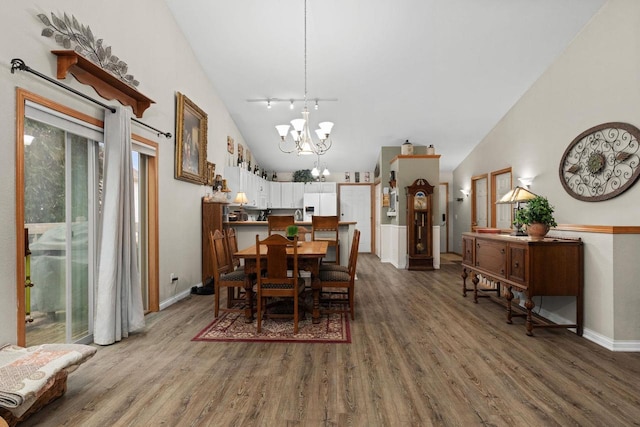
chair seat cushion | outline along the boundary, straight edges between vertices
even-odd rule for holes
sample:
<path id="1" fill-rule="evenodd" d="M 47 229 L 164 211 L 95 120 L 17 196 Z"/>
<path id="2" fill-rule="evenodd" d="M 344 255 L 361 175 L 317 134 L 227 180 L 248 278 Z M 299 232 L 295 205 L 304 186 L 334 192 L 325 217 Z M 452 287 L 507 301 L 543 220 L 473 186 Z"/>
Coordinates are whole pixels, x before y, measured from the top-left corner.
<path id="1" fill-rule="evenodd" d="M 346 266 L 334 264 L 326 264 L 324 263 L 320 265 L 320 271 L 338 271 L 346 273 L 348 273 L 348 267 Z"/>
<path id="2" fill-rule="evenodd" d="M 245 280 L 245 276 L 244 271 L 241 271 L 237 270 L 226 274 L 220 275 L 220 280 L 223 281 L 239 281 L 244 282 Z"/>
<path id="3" fill-rule="evenodd" d="M 346 282 L 350 281 L 350 276 L 347 272 L 334 270 L 320 270 L 319 277 L 321 282 Z"/>
<path id="4" fill-rule="evenodd" d="M 264 283 L 261 285 L 263 289 L 293 289 L 293 285 L 292 284 L 282 283 Z"/>

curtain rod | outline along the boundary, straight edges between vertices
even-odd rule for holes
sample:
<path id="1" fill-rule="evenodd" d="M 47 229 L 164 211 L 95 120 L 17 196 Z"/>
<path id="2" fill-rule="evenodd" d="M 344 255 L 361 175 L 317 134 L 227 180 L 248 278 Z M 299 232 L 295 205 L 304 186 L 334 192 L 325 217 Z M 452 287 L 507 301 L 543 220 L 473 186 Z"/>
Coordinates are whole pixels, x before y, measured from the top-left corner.
<path id="1" fill-rule="evenodd" d="M 115 113 L 116 109 L 113 107 L 105 104 L 71 87 L 64 84 L 41 73 L 27 66 L 22 59 L 15 58 L 11 60 L 11 73 L 14 74 L 16 70 L 26 71 L 35 75 L 79 96 Z M 163 135 L 167 138 L 171 138 L 173 134 L 161 131 L 147 124 L 132 117 L 131 120 L 154 131 L 159 135 Z"/>

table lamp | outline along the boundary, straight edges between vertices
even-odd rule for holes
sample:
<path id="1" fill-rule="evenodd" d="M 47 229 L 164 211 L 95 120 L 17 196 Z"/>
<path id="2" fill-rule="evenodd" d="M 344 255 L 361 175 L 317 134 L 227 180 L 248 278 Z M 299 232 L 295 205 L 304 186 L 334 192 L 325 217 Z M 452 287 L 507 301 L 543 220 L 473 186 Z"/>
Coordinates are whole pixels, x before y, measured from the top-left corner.
<path id="1" fill-rule="evenodd" d="M 244 217 L 243 212 L 244 214 L 243 205 L 248 203 L 249 202 L 245 192 L 243 192 L 239 191 L 236 196 L 233 202 L 239 204 L 240 206 L 240 218 Z"/>
<path id="2" fill-rule="evenodd" d="M 505 194 L 496 204 L 515 204 L 514 213 L 514 218 L 518 217 L 515 214 L 520 208 L 520 204 L 528 201 L 538 196 L 523 187 L 517 186 Z M 525 236 L 526 234 L 522 229 L 522 224 L 518 223 L 514 223 L 515 231 L 510 235 L 519 236 Z"/>

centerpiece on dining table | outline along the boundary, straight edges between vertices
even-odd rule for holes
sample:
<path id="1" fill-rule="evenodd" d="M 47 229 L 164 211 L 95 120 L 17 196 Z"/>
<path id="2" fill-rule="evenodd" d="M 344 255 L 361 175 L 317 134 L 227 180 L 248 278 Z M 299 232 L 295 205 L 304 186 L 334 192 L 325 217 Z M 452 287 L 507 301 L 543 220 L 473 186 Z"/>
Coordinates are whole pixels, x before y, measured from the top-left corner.
<path id="1" fill-rule="evenodd" d="M 294 239 L 298 234 L 298 226 L 294 225 L 288 225 L 286 229 L 286 237 L 290 240 L 294 240 Z"/>

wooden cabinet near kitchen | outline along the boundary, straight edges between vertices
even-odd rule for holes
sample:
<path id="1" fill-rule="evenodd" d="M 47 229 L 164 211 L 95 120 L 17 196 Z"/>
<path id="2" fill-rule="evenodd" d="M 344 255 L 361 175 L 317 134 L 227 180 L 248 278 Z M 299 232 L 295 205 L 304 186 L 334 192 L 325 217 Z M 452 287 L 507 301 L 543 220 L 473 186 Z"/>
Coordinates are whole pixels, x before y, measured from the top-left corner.
<path id="1" fill-rule="evenodd" d="M 207 283 L 207 279 L 213 278 L 213 266 L 211 256 L 211 251 L 209 243 L 209 233 L 215 230 L 223 231 L 223 210 L 227 203 L 208 201 L 202 198 L 201 206 L 202 216 L 202 230 L 201 243 L 202 265 L 202 283 L 204 287 Z M 209 286 L 213 286 L 212 282 Z"/>
<path id="2" fill-rule="evenodd" d="M 507 323 L 512 323 L 512 317 L 525 317 L 526 335 L 533 335 L 533 327 L 544 327 L 576 328 L 576 333 L 581 337 L 583 329 L 583 247 L 581 239 L 564 239 L 547 237 L 541 240 L 532 240 L 527 236 L 523 237 L 497 234 L 471 233 L 463 233 L 463 258 L 462 262 L 463 296 L 469 291 L 474 292 L 474 302 L 478 303 L 478 297 L 483 295 L 483 291 L 478 288 L 481 276 L 494 282 L 499 296 L 502 287 L 507 307 Z M 574 324 L 555 324 L 533 314 L 534 303 L 533 298 L 544 296 L 575 296 L 576 320 Z M 522 292 L 525 298 L 524 305 L 524 314 L 516 314 L 512 306 L 515 291 Z M 471 272 L 473 287 L 467 288 L 466 279 Z"/>

